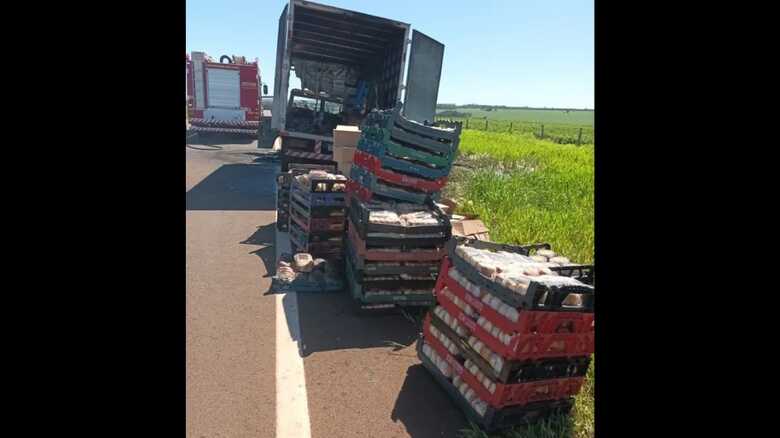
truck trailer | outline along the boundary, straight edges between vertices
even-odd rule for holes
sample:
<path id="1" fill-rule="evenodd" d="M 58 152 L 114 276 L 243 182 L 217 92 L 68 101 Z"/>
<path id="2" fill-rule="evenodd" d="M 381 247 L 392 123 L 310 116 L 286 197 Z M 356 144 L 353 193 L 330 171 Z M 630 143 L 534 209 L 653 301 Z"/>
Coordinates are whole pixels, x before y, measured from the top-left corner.
<path id="1" fill-rule="evenodd" d="M 201 133 L 222 133 L 246 135 L 257 138 L 262 131 L 261 126 L 262 104 L 260 93 L 261 77 L 257 58 L 252 62 L 248 62 L 245 57 L 223 55 L 218 62 L 203 52 L 193 51 L 191 57 L 188 53 L 186 57 L 187 97 L 187 106 L 191 131 Z"/>
<path id="2" fill-rule="evenodd" d="M 303 0 L 290 0 L 283 10 L 279 20 L 271 129 L 281 135 L 282 171 L 287 171 L 292 163 L 336 168 L 332 155 L 333 129 L 338 125 L 359 125 L 372 109 L 388 109 L 403 101 L 403 113 L 406 118 L 423 123 L 434 120 L 444 49 L 444 45 L 416 30 L 407 23 Z M 300 89 L 289 90 L 291 71 L 301 81 Z M 408 71 L 404 85 L 404 73 L 408 58 Z"/>

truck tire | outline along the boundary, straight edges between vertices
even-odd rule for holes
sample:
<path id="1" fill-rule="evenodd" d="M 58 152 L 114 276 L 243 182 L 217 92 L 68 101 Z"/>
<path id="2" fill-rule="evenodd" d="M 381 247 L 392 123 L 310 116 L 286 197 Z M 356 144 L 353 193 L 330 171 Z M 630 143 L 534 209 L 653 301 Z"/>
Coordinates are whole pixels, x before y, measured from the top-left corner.
<path id="1" fill-rule="evenodd" d="M 228 62 L 226 63 L 231 64 L 233 64 L 232 59 L 230 56 L 226 55 L 222 55 L 220 58 L 220 63 L 223 63 L 223 60 L 227 59 Z"/>

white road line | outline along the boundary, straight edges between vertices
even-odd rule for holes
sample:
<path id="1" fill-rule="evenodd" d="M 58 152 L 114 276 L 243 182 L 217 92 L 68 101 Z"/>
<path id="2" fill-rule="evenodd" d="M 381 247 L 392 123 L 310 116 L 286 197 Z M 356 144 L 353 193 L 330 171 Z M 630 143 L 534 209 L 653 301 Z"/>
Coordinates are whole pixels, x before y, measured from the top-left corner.
<path id="1" fill-rule="evenodd" d="M 275 325 L 276 337 L 276 438 L 310 438 L 311 434 L 303 360 L 300 353 L 300 344 L 301 340 L 298 313 L 298 302 L 296 293 L 291 292 L 286 294 L 276 293 Z M 290 252 L 289 234 L 275 230 L 275 252 L 277 261 L 282 252 Z"/>

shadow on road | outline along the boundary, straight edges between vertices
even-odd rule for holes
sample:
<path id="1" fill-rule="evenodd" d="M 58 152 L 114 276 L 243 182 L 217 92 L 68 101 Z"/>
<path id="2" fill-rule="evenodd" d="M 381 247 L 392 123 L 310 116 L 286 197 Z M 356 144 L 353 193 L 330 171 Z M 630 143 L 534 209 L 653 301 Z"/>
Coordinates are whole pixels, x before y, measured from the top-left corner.
<path id="1" fill-rule="evenodd" d="M 264 264 L 266 274 L 264 277 L 266 278 L 274 276 L 276 268 L 275 255 L 275 241 L 276 223 L 272 223 L 260 226 L 254 233 L 239 244 L 264 246 L 250 253 L 258 256 Z"/>
<path id="2" fill-rule="evenodd" d="M 254 157 L 252 162 L 255 163 L 278 162 L 280 162 L 280 156 L 278 153 L 274 153 L 272 150 L 268 152 L 261 153 L 253 152 L 247 152 L 243 155 Z"/>
<path id="3" fill-rule="evenodd" d="M 453 437 L 458 436 L 458 431 L 469 427 L 468 422 L 455 404 L 448 395 L 436 382 L 430 374 L 421 364 L 411 366 L 407 370 L 407 374 L 391 414 L 391 419 L 403 423 L 409 435 L 414 438 L 433 437 Z"/>
<path id="4" fill-rule="evenodd" d="M 298 306 L 302 343 L 301 353 L 303 357 L 316 352 L 343 349 L 385 347 L 399 344 L 405 346 L 411 345 L 421 329 L 401 315 L 356 315 L 354 301 L 347 292 L 322 294 L 310 293 L 298 293 Z"/>
<path id="5" fill-rule="evenodd" d="M 264 162 L 256 164 L 240 163 L 222 165 L 187 192 L 186 197 L 186 210 L 275 210 L 275 176 L 279 168 L 278 164 L 273 162 Z"/>
<path id="6" fill-rule="evenodd" d="M 191 145 L 210 146 L 214 146 L 234 144 L 250 144 L 258 139 L 245 135 L 236 134 L 216 133 L 193 132 L 189 131 L 187 133 L 187 144 Z"/>

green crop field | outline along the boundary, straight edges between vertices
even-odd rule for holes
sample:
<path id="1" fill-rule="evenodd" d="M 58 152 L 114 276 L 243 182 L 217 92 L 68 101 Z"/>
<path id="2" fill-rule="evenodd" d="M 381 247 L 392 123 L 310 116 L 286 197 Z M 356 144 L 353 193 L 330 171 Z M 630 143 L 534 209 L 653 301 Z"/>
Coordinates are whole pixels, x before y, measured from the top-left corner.
<path id="1" fill-rule="evenodd" d="M 594 255 L 594 145 L 577 146 L 540 140 L 529 134 L 516 134 L 484 132 L 469 129 L 463 131 L 458 159 L 443 194 L 459 202 L 458 212 L 478 214 L 490 231 L 491 241 L 520 244 L 547 242 L 552 245 L 552 249 L 578 263 L 592 263 Z M 572 415 L 555 418 L 527 428 L 520 428 L 496 436 L 509 437 L 566 437 L 589 438 L 594 436 L 594 415 L 593 398 L 594 360 L 591 364 L 584 387 L 578 396 Z M 465 437 L 488 437 L 483 432 L 476 429 L 463 432 Z"/>
<path id="2" fill-rule="evenodd" d="M 529 110 L 523 109 L 496 109 L 491 111 L 475 108 L 459 107 L 453 111 L 462 114 L 469 113 L 470 117 L 457 117 L 447 114 L 448 109 L 437 109 L 437 120 L 461 121 L 465 128 L 493 132 L 529 134 L 561 144 L 594 144 L 594 111 Z"/>
<path id="3" fill-rule="evenodd" d="M 593 126 L 594 122 L 594 111 L 575 111 L 547 110 L 525 109 L 495 109 L 491 111 L 486 111 L 482 109 L 465 107 L 458 107 L 455 111 L 463 113 L 470 113 L 472 118 L 487 118 L 491 120 L 515 121 L 541 123 L 566 124 L 574 125 Z M 436 112 L 446 111 L 446 109 L 441 109 Z"/>

